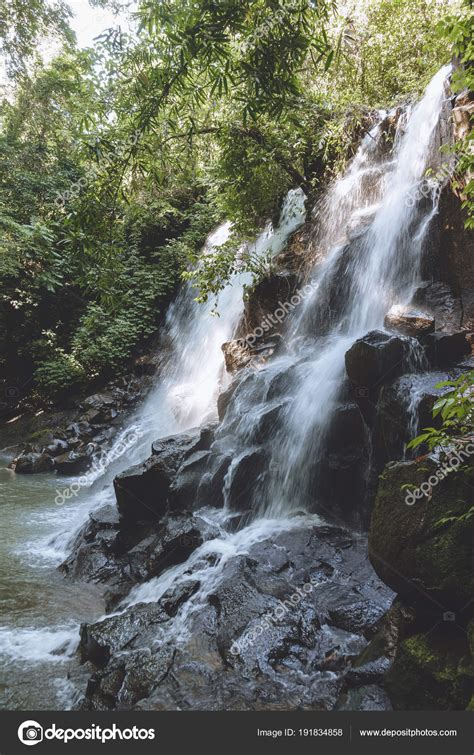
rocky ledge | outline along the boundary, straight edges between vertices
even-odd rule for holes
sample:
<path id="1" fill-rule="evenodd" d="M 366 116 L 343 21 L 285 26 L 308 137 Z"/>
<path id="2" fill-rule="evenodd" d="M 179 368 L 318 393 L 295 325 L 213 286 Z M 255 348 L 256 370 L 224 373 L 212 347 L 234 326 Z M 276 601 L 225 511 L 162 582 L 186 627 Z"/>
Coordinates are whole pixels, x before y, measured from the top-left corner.
<path id="1" fill-rule="evenodd" d="M 311 524 L 296 517 L 293 530 L 272 534 L 251 545 L 246 552 L 225 558 L 221 539 L 202 543 L 203 531 L 175 545 L 175 558 L 184 558 L 184 542 L 189 550 L 195 548 L 193 571 L 176 572 L 172 585 L 149 603 L 140 602 L 96 624 L 82 625 L 80 655 L 92 671 L 87 690 L 79 706 L 88 709 L 234 709 L 353 709 L 370 710 L 391 709 L 389 700 L 381 685 L 386 661 L 358 666 L 356 661 L 380 628 L 382 618 L 392 602 L 393 594 L 375 575 L 366 557 L 367 541 L 341 528 Z M 133 557 L 128 553 L 130 577 L 133 573 Z"/>

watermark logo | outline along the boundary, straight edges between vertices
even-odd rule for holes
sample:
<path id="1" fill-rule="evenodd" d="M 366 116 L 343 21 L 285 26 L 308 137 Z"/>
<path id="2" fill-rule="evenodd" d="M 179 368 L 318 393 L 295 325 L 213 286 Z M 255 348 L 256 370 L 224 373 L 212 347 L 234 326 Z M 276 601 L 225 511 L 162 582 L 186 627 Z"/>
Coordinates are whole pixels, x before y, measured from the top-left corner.
<path id="1" fill-rule="evenodd" d="M 21 724 L 18 729 L 18 739 L 24 744 L 28 746 L 36 745 L 43 740 L 43 727 L 37 722 L 33 720 L 28 720 Z"/>
<path id="2" fill-rule="evenodd" d="M 468 443 L 464 448 L 448 453 L 446 462 L 440 465 L 430 477 L 418 487 L 410 487 L 405 497 L 405 501 L 406 505 L 411 506 L 415 504 L 416 500 L 425 497 L 431 499 L 433 488 L 437 485 L 451 473 L 459 468 L 463 461 L 469 458 L 474 452 L 474 443 Z"/>
<path id="3" fill-rule="evenodd" d="M 115 724 L 110 727 L 104 727 L 95 724 L 87 728 L 59 728 L 54 724 L 46 730 L 36 721 L 30 720 L 20 725 L 18 732 L 18 737 L 21 742 L 28 746 L 34 745 L 44 740 L 59 740 L 66 744 L 74 740 L 84 740 L 105 743 L 109 741 L 154 740 L 156 735 L 155 728 L 146 729 L 135 726 L 131 728 L 120 728 Z"/>

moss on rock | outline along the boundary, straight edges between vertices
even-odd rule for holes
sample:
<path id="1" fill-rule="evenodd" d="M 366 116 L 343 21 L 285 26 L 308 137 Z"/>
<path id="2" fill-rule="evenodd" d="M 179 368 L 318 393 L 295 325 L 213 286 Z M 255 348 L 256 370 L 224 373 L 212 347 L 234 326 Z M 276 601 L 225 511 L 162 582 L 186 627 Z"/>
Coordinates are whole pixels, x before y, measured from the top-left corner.
<path id="1" fill-rule="evenodd" d="M 447 630 L 444 625 L 426 634 L 416 634 L 404 640 L 399 646 L 395 660 L 385 679 L 385 686 L 395 709 L 428 710 L 464 710 L 469 704 L 474 676 L 472 660 L 465 635 L 460 629 L 454 634 L 452 629 Z"/>
<path id="2" fill-rule="evenodd" d="M 468 603 L 474 592 L 473 551 L 474 519 L 455 519 L 439 525 L 440 520 L 448 516 L 458 517 L 466 512 L 468 496 L 472 488 L 470 468 L 448 473 L 445 478 L 432 485 L 429 495 L 414 499 L 413 506 L 406 503 L 406 495 L 434 478 L 439 466 L 429 458 L 420 462 L 403 462 L 387 465 L 380 480 L 369 532 L 369 555 L 375 570 L 385 583 L 414 605 L 425 603 L 439 606 L 439 612 L 461 609 Z"/>

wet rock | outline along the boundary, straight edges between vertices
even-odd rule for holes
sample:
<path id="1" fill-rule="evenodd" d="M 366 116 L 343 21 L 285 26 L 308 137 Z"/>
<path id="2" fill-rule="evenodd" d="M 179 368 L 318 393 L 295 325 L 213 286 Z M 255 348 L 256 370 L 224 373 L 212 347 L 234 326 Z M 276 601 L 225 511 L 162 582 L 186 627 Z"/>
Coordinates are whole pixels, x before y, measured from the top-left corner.
<path id="1" fill-rule="evenodd" d="M 160 604 L 171 618 L 176 615 L 181 605 L 196 593 L 200 586 L 200 582 L 196 580 L 191 580 L 188 582 L 180 585 L 176 588 L 171 588 L 163 594 L 160 600 Z"/>
<path id="2" fill-rule="evenodd" d="M 146 649 L 130 652 L 126 656 L 114 658 L 103 672 L 93 675 L 88 683 L 87 692 L 87 700 L 82 703 L 81 708 L 87 710 L 107 710 L 113 708 L 120 710 L 128 710 L 150 695 L 154 687 L 165 678 L 172 664 L 175 651 L 169 647 L 165 647 L 155 652 Z"/>
<path id="3" fill-rule="evenodd" d="M 255 450 L 246 453 L 234 463 L 232 474 L 227 494 L 227 504 L 230 509 L 236 511 L 245 511 L 252 508 L 252 504 L 256 497 L 266 468 L 267 458 L 265 453 L 261 450 Z"/>
<path id="4" fill-rule="evenodd" d="M 55 468 L 58 474 L 71 476 L 75 475 L 79 475 L 87 471 L 91 464 L 93 455 L 99 450 L 96 444 L 91 443 L 86 446 L 80 445 L 77 448 L 60 455 L 55 458 L 54 463 Z"/>
<path id="5" fill-rule="evenodd" d="M 54 463 L 51 457 L 46 453 L 29 452 L 20 454 L 11 464 L 11 466 L 17 474 L 32 474 L 52 471 L 54 467 Z"/>
<path id="6" fill-rule="evenodd" d="M 361 686 L 350 690 L 339 699 L 337 706 L 337 710 L 377 711 L 387 711 L 392 710 L 391 701 L 384 689 L 377 685 L 371 684 L 372 685 Z"/>
<path id="7" fill-rule="evenodd" d="M 296 274 L 282 271 L 266 277 L 256 284 L 245 303 L 244 315 L 237 334 L 237 338 L 246 338 L 250 346 L 255 346 L 262 337 L 279 331 L 288 314 L 295 308 L 290 299 L 297 294 L 298 278 Z"/>
<path id="8" fill-rule="evenodd" d="M 266 403 L 263 411 L 258 418 L 253 434 L 253 438 L 256 443 L 261 444 L 271 441 L 272 436 L 274 434 L 284 411 L 286 403 L 278 403 L 273 405 L 270 403 Z"/>
<path id="9" fill-rule="evenodd" d="M 198 520 L 186 517 L 168 517 L 157 535 L 150 535 L 129 550 L 127 555 L 132 576 L 139 582 L 156 576 L 170 566 L 184 562 L 194 550 L 202 544 L 204 539 Z"/>
<path id="10" fill-rule="evenodd" d="M 474 520 L 458 518 L 467 511 L 467 497 L 470 487 L 472 463 L 467 455 L 463 462 L 470 469 L 454 471 L 448 460 L 438 464 L 428 458 L 417 461 L 388 464 L 381 477 L 371 521 L 369 537 L 369 557 L 376 571 L 383 581 L 409 602 L 432 610 L 433 601 L 449 610 L 456 611 L 467 604 L 474 590 L 474 580 L 472 572 L 472 541 L 474 533 Z M 447 516 L 454 517 L 443 525 L 442 522 Z"/>
<path id="11" fill-rule="evenodd" d="M 208 506 L 220 508 L 224 505 L 224 481 L 232 459 L 230 455 L 225 454 L 213 453 L 208 458 L 206 468 L 200 480 L 197 495 L 196 506 Z"/>
<path id="12" fill-rule="evenodd" d="M 331 623 L 338 627 L 350 632 L 357 633 L 361 633 L 368 638 L 374 634 L 374 631 L 385 612 L 387 606 L 370 600 L 363 600 L 333 608 L 329 610 L 329 615 Z"/>
<path id="13" fill-rule="evenodd" d="M 384 321 L 384 326 L 388 329 L 402 334 L 407 336 L 416 337 L 432 332 L 435 328 L 435 321 L 433 317 L 424 312 L 395 306 L 386 315 Z"/>
<path id="14" fill-rule="evenodd" d="M 389 335 L 381 331 L 372 331 L 362 338 L 356 341 L 346 353 L 345 358 L 346 368 L 349 379 L 358 385 L 369 387 L 382 384 L 403 373 L 405 359 L 410 351 L 407 342 L 398 337 Z"/>
<path id="15" fill-rule="evenodd" d="M 106 602 L 109 607 L 123 597 L 129 590 L 133 584 L 130 574 L 127 561 L 123 554 L 119 526 L 118 513 L 115 507 L 111 505 L 107 505 L 90 515 L 89 520 L 77 537 L 70 555 L 61 565 L 59 569 L 66 577 L 73 580 L 93 582 L 98 584 L 107 585 L 109 592 Z"/>
<path id="16" fill-rule="evenodd" d="M 462 307 L 459 299 L 454 296 L 450 285 L 439 281 L 435 282 L 430 281 L 422 284 L 415 292 L 413 299 L 413 305 L 422 307 L 435 318 L 438 329 L 442 330 L 447 329 L 458 329 L 462 320 Z"/>
<path id="17" fill-rule="evenodd" d="M 332 515 L 351 525 L 359 526 L 367 523 L 368 514 L 367 507 L 367 496 L 368 472 L 371 449 L 369 432 L 359 407 L 356 403 L 348 402 L 339 406 L 334 413 L 324 442 L 322 459 L 314 467 L 314 483 L 312 487 L 312 494 L 315 502 L 316 510 L 322 511 L 328 516 Z"/>
<path id="18" fill-rule="evenodd" d="M 118 475 L 114 480 L 114 485 L 118 509 L 124 522 L 159 522 L 166 512 L 169 504 L 169 491 L 178 470 L 185 458 L 186 454 L 200 439 L 200 432 L 195 434 L 185 433 L 181 435 L 165 438 L 155 442 L 152 447 L 152 456 L 143 463 L 130 468 Z"/>
<path id="19" fill-rule="evenodd" d="M 449 333 L 438 332 L 427 335 L 425 340 L 428 359 L 433 366 L 441 368 L 453 366 L 471 352 L 470 345 L 466 337 L 468 332 L 459 332 Z"/>
<path id="20" fill-rule="evenodd" d="M 82 402 L 81 407 L 88 409 L 101 410 L 105 407 L 110 407 L 115 405 L 116 401 L 112 393 L 105 393 L 97 393 L 89 396 Z"/>
<path id="21" fill-rule="evenodd" d="M 54 438 L 51 443 L 44 448 L 44 452 L 54 457 L 59 455 L 67 451 L 68 447 L 68 443 L 64 440 L 59 438 Z"/>
<path id="22" fill-rule="evenodd" d="M 105 666 L 109 661 L 111 654 L 130 646 L 139 636 L 142 643 L 147 636 L 151 642 L 150 631 L 156 626 L 168 621 L 169 617 L 160 605 L 153 603 L 134 605 L 123 614 L 105 619 L 94 624 L 82 624 L 80 632 L 80 643 L 79 648 L 82 662 L 90 661 L 97 666 Z"/>
<path id="23" fill-rule="evenodd" d="M 381 657 L 362 665 L 349 669 L 345 678 L 345 684 L 351 687 L 374 684 L 379 684 L 383 683 L 384 678 L 391 666 L 390 660 L 385 657 Z"/>
<path id="24" fill-rule="evenodd" d="M 308 526 L 307 520 L 293 530 L 276 532 L 251 547 L 246 555 L 236 555 L 225 560 L 219 578 L 208 595 L 200 593 L 201 586 L 191 573 L 184 575 L 161 596 L 159 603 L 129 608 L 123 614 L 84 628 L 81 633 L 81 650 L 83 657 L 97 664 L 80 707 L 91 710 L 132 707 L 137 709 L 174 710 L 178 709 L 241 710 L 333 709 L 340 695 L 343 681 L 354 660 L 367 645 L 361 621 L 353 632 L 326 624 L 330 612 L 365 601 L 387 606 L 392 593 L 377 580 L 366 558 L 366 543 L 340 527 Z M 188 639 L 175 646 L 169 618 L 182 615 L 187 614 Z M 210 551 L 202 566 L 212 564 Z M 365 695 L 363 704 L 368 705 L 369 695 Z"/>
<path id="25" fill-rule="evenodd" d="M 177 510 L 192 509 L 197 503 L 197 496 L 199 487 L 203 477 L 207 470 L 211 454 L 209 450 L 201 450 L 192 454 L 182 463 L 174 480 L 170 487 L 169 493 L 170 509 Z"/>
<path id="26" fill-rule="evenodd" d="M 241 369 L 249 364 L 251 360 L 251 353 L 243 340 L 233 340 L 222 344 L 222 349 L 224 356 L 225 364 L 227 372 L 233 373 Z"/>

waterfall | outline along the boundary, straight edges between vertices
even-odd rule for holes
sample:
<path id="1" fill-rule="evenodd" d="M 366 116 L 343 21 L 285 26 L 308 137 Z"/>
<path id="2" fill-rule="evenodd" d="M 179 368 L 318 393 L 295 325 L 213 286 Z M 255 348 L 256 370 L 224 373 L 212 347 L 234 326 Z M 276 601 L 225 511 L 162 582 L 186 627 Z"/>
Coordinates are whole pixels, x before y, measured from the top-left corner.
<path id="1" fill-rule="evenodd" d="M 228 492 L 241 459 L 259 446 L 259 432 L 267 416 L 275 414 L 274 431 L 265 449 L 265 469 L 259 475 L 246 510 L 251 512 L 236 531 L 227 527 L 230 510 L 204 511 L 220 535 L 198 547 L 187 561 L 134 588 L 118 610 L 122 611 L 139 602 L 158 600 L 170 586 L 179 587 L 197 579 L 201 585 L 156 641 L 177 641 L 186 635 L 192 613 L 200 611 L 222 576 L 224 564 L 270 534 L 320 520 L 305 513 L 314 510 L 318 494 L 317 469 L 324 460 L 326 435 L 338 404 L 345 378 L 345 354 L 356 339 L 375 329 L 383 329 L 384 314 L 394 305 L 409 305 L 420 278 L 421 259 L 432 219 L 437 213 L 438 191 L 414 201 L 427 167 L 437 168 L 440 142 L 439 123 L 446 99 L 445 84 L 450 68 L 445 66 L 431 81 L 418 105 L 405 108 L 401 114 L 379 112 L 374 126 L 364 139 L 344 175 L 335 182 L 313 210 L 311 244 L 314 261 L 308 293 L 288 317 L 284 333 L 285 353 L 239 375 L 224 418 L 216 434 L 216 450 L 233 458 L 223 484 Z M 164 328 L 169 349 L 153 390 L 122 432 L 123 439 L 139 430 L 139 440 L 93 476 L 77 497 L 61 508 L 54 505 L 54 492 L 51 486 L 51 506 L 40 513 L 45 538 L 25 542 L 22 554 L 36 565 L 35 557 L 56 564 L 68 551 L 90 512 L 114 501 L 112 479 L 118 473 L 149 456 L 151 442 L 216 419 L 216 398 L 228 383 L 221 346 L 233 337 L 243 311 L 243 292 L 253 277 L 238 271 L 215 301 L 199 304 L 192 284 L 185 285 L 169 310 Z M 55 662 L 71 654 L 78 631 L 78 615 L 70 611 L 71 621 L 52 620 L 35 607 L 21 633 L 13 620 L 0 628 L 3 655 L 14 661 Z M 269 224 L 252 245 L 251 254 L 265 258 L 280 253 L 287 239 L 305 220 L 305 196 L 301 190 L 292 190 L 287 196 L 276 229 Z M 225 222 L 208 237 L 203 254 L 210 254 L 228 240 L 232 228 Z M 394 124 L 391 150 L 385 144 L 387 120 Z M 74 478 L 56 478 L 54 484 L 72 485 Z M 305 518 L 292 516 L 302 510 Z"/>
<path id="2" fill-rule="evenodd" d="M 435 190 L 427 203 L 412 200 L 428 166 L 436 168 L 440 144 L 439 130 L 440 114 L 446 102 L 445 85 L 451 66 L 445 66 L 435 75 L 418 104 L 404 113 L 397 123 L 392 156 L 388 160 L 380 146 L 385 114 L 365 138 L 347 172 L 334 186 L 316 211 L 318 253 L 320 258 L 313 272 L 313 294 L 304 303 L 301 311 L 288 328 L 287 338 L 295 360 L 305 362 L 294 396 L 281 416 L 277 437 L 273 439 L 269 478 L 259 512 L 271 517 L 283 515 L 294 509 L 307 507 L 314 498 L 313 468 L 322 457 L 325 433 L 334 410 L 345 372 L 344 354 L 356 339 L 375 329 L 383 329 L 384 316 L 393 304 L 408 305 L 420 280 L 420 267 L 424 241 L 432 219 L 437 211 L 438 194 Z"/>
<path id="3" fill-rule="evenodd" d="M 303 520 L 292 515 L 299 511 L 314 509 L 314 492 L 310 488 L 318 461 L 323 457 L 325 433 L 336 406 L 345 374 L 345 353 L 355 340 L 373 329 L 383 329 L 384 316 L 393 304 L 408 304 L 419 280 L 421 256 L 431 220 L 437 212 L 438 194 L 435 190 L 425 203 L 411 201 L 427 168 L 436 165 L 440 144 L 438 126 L 445 103 L 445 82 L 451 68 L 446 66 L 433 78 L 420 102 L 413 108 L 407 108 L 397 122 L 392 153 L 383 148 L 383 132 L 386 113 L 380 112 L 377 122 L 364 139 L 347 170 L 315 208 L 312 226 L 316 261 L 311 280 L 311 294 L 305 298 L 299 309 L 289 318 L 285 338 L 288 353 L 255 370 L 242 371 L 217 435 L 216 446 L 233 457 L 223 487 L 228 490 L 240 460 L 256 448 L 255 439 L 264 417 L 281 407 L 282 411 L 269 444 L 270 456 L 262 484 L 255 482 L 250 517 L 243 517 L 244 527 L 234 532 L 225 530 L 226 511 L 211 513 L 214 522 L 224 523 L 219 536 L 196 549 L 188 561 L 133 589 L 124 601 L 122 611 L 138 603 L 158 600 L 171 585 L 176 587 L 197 578 L 202 585 L 165 631 L 178 643 L 186 634 L 191 615 L 204 607 L 207 597 L 218 583 L 228 558 L 248 551 L 252 544 L 283 528 L 288 531 Z M 418 350 L 411 344 L 416 359 Z"/>

